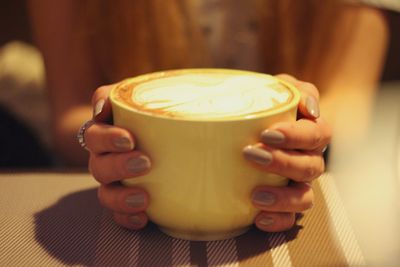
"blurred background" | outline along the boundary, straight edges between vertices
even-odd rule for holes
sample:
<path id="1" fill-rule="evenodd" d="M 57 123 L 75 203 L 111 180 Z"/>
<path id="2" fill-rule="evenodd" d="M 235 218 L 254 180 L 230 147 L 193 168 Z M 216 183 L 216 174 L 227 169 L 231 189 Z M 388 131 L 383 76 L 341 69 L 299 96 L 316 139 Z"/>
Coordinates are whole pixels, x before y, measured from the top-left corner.
<path id="1" fill-rule="evenodd" d="M 52 142 L 50 132 L 50 118 L 46 100 L 44 68 L 41 56 L 36 48 L 30 31 L 29 18 L 26 6 L 26 0 L 16 0 L 14 1 L 2 1 L 0 11 L 0 119 L 2 128 L 0 142 L 2 154 L 0 158 L 0 167 L 21 167 L 25 168 L 36 167 L 49 167 L 58 161 L 52 153 Z M 391 43 L 382 80 L 383 85 L 400 80 L 400 14 L 395 12 L 387 11 L 391 32 Z M 396 86 L 392 85 L 391 90 Z M 380 91 L 384 90 L 385 86 Z"/>
<path id="2" fill-rule="evenodd" d="M 346 143 L 346 147 L 333 143 L 328 170 L 333 173 L 338 191 L 345 205 L 349 217 L 368 263 L 372 266 L 390 266 L 400 262 L 400 110 L 400 13 L 386 11 L 391 35 L 390 46 L 370 128 L 364 139 L 351 146 Z M 29 19 L 24 0 L 1 1 L 0 18 L 0 168 L 7 169 L 22 168 L 26 169 L 39 168 L 45 169 L 59 166 L 56 156 L 52 153 L 53 149 L 50 131 L 50 115 L 46 100 L 44 68 L 40 53 L 35 47 L 30 30 Z"/>
<path id="3" fill-rule="evenodd" d="M 29 19 L 25 1 L 21 0 L 14 1 L 1 1 L 0 16 L 0 125 L 0 145 L 1 149 L 0 162 L 0 168 L 17 168 L 50 167 L 54 162 L 51 155 L 50 118 L 46 100 L 44 68 L 40 53 L 34 46 L 30 30 Z"/>

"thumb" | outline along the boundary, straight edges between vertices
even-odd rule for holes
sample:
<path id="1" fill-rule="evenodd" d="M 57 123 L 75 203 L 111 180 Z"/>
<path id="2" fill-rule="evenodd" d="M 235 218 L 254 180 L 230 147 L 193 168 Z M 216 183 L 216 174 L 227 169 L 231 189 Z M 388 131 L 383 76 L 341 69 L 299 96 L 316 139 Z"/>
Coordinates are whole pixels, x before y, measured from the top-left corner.
<path id="1" fill-rule="evenodd" d="M 111 90 L 114 86 L 115 85 L 105 85 L 107 86 L 102 86 L 97 89 L 96 90 L 93 95 L 92 98 L 93 116 L 93 120 L 97 122 L 111 122 L 112 120 L 112 111 L 111 104 L 109 99 L 109 95 Z"/>
<path id="2" fill-rule="evenodd" d="M 300 91 L 301 95 L 300 102 L 298 108 L 302 118 L 315 119 L 319 118 L 320 114 L 319 101 L 319 92 L 317 88 L 311 83 L 300 81 L 292 76 L 285 74 L 280 74 L 276 77 L 290 83 L 296 87 Z"/>

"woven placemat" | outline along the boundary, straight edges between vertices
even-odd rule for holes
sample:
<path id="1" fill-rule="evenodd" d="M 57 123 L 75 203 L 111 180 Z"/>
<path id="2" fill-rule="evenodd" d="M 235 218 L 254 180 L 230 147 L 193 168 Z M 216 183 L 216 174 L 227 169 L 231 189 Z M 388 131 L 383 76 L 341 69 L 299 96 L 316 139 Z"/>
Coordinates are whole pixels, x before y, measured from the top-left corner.
<path id="1" fill-rule="evenodd" d="M 323 175 L 313 186 L 316 198 L 314 207 L 299 218 L 296 226 L 289 231 L 280 233 L 264 233 L 254 228 L 240 237 L 221 241 L 203 242 L 193 242 L 175 239 L 161 233 L 156 226 L 151 224 L 142 231 L 130 231 L 117 226 L 112 220 L 111 214 L 98 205 L 96 193 L 96 184 L 88 174 L 33 173 L 24 174 L 0 174 L 0 266 L 63 266 L 67 265 L 90 266 L 286 266 L 364 266 L 365 262 L 360 250 L 331 176 L 327 174 Z"/>

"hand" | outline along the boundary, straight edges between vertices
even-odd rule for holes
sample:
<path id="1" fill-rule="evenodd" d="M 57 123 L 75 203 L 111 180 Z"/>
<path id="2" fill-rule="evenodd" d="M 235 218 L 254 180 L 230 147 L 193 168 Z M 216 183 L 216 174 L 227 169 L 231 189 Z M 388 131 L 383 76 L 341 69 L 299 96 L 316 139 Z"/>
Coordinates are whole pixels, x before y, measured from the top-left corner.
<path id="1" fill-rule="evenodd" d="M 314 197 L 311 182 L 322 174 L 325 168 L 322 153 L 331 140 L 331 131 L 328 125 L 319 115 L 319 94 L 317 88 L 312 84 L 300 81 L 288 75 L 283 74 L 278 77 L 291 83 L 299 89 L 302 95 L 298 108 L 299 119 L 295 122 L 283 122 L 275 124 L 261 133 L 261 142 L 257 144 L 248 146 L 243 150 L 245 158 L 257 167 L 269 172 L 290 178 L 290 183 L 285 187 L 262 186 L 255 188 L 252 194 L 252 201 L 255 207 L 261 210 L 255 220 L 255 224 L 259 229 L 270 232 L 275 232 L 289 229 L 295 224 L 295 214 L 306 210 L 312 207 Z"/>
<path id="2" fill-rule="evenodd" d="M 104 86 L 97 89 L 93 95 L 92 102 L 94 109 L 94 119 L 96 122 L 86 130 L 84 138 L 86 146 L 90 153 L 89 166 L 89 170 L 97 181 L 101 184 L 98 190 L 98 197 L 102 205 L 112 211 L 114 219 L 121 226 L 134 230 L 142 228 L 147 224 L 148 220 L 145 211 L 149 203 L 149 195 L 142 188 L 136 187 L 125 187 L 121 185 L 119 181 L 123 179 L 136 177 L 144 174 L 150 171 L 151 164 L 149 158 L 140 151 L 134 150 L 135 140 L 132 134 L 126 130 L 106 123 L 111 120 L 111 105 L 108 99 L 109 92 L 113 86 Z"/>

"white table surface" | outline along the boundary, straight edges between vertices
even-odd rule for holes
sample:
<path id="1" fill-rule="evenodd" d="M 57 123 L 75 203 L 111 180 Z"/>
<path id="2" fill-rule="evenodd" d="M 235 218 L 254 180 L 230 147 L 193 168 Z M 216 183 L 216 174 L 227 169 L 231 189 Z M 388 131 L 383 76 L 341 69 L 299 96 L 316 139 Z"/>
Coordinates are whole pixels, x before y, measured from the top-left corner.
<path id="1" fill-rule="evenodd" d="M 331 155 L 331 171 L 334 175 L 338 189 L 354 229 L 357 238 L 366 258 L 368 265 L 373 266 L 399 266 L 400 262 L 400 82 L 384 84 L 379 92 L 373 113 L 370 127 L 364 140 L 352 147 L 339 148 L 340 153 Z"/>

